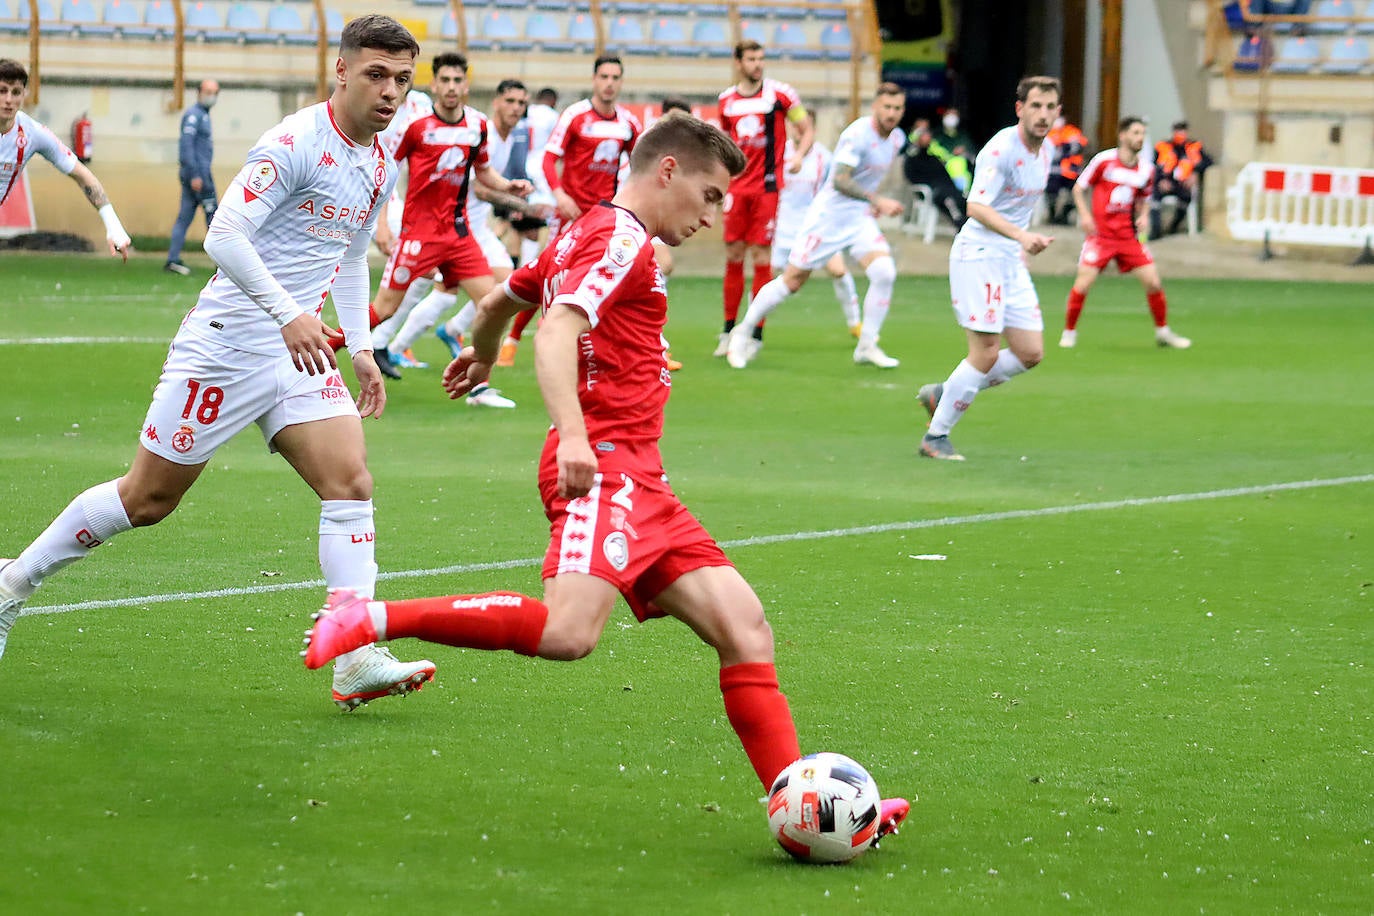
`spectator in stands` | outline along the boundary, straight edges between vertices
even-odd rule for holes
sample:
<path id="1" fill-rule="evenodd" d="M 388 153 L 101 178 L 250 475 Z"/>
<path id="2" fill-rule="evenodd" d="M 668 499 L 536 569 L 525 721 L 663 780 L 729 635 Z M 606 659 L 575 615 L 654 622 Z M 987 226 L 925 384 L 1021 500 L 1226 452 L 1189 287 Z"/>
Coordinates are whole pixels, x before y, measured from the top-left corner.
<path id="1" fill-rule="evenodd" d="M 50 130 L 20 110 L 27 94 L 28 74 L 25 68 L 15 60 L 0 57 L 0 205 L 17 185 L 18 175 L 34 155 L 41 155 L 60 171 L 68 175 L 80 186 L 91 205 L 95 207 L 105 226 L 110 255 L 120 255 L 126 262 L 131 243 L 98 179 Z M 3 632 L 0 632 L 0 651 L 3 651 Z M 7 628 L 8 624 L 0 617 L 0 624 Z"/>
<path id="2" fill-rule="evenodd" d="M 961 121 L 959 110 L 954 107 L 947 108 L 942 117 L 940 133 L 933 138 L 952 155 L 946 162 L 946 167 L 950 177 L 963 195 L 967 195 L 971 182 L 971 172 L 975 148 L 969 134 L 960 128 Z"/>
<path id="3" fill-rule="evenodd" d="M 1162 201 L 1169 197 L 1175 198 L 1176 202 L 1168 234 L 1176 234 L 1185 222 L 1189 205 L 1200 192 L 1202 174 L 1213 162 L 1200 141 L 1189 137 L 1187 121 L 1179 121 L 1173 124 L 1170 138 L 1155 144 L 1156 181 L 1150 210 L 1150 240 L 1162 238 Z"/>
<path id="4" fill-rule="evenodd" d="M 1047 139 L 1055 146 L 1054 158 L 1044 197 L 1048 206 L 1050 224 L 1067 225 L 1069 216 L 1074 210 L 1075 200 L 1072 190 L 1084 166 L 1088 144 L 1087 136 L 1077 127 L 1061 116 L 1056 121 Z M 1059 202 L 1062 195 L 1066 201 L 1061 208 Z"/>
<path id="5" fill-rule="evenodd" d="M 933 137 L 929 121 L 923 118 L 916 121 L 909 136 L 903 164 L 904 174 L 908 182 L 914 185 L 925 185 L 931 188 L 932 202 L 958 231 L 966 219 L 966 200 L 950 176 L 946 166 L 949 160 L 956 157 Z"/>
<path id="6" fill-rule="evenodd" d="M 185 237 L 198 209 L 204 210 L 207 232 L 214 215 L 217 198 L 212 171 L 213 147 L 210 112 L 217 100 L 220 86 L 215 80 L 207 79 L 200 83 L 197 99 L 183 114 L 180 125 L 179 154 L 179 177 L 181 185 L 181 201 L 178 214 L 172 230 L 165 271 L 185 276 L 192 271 L 180 260 Z"/>

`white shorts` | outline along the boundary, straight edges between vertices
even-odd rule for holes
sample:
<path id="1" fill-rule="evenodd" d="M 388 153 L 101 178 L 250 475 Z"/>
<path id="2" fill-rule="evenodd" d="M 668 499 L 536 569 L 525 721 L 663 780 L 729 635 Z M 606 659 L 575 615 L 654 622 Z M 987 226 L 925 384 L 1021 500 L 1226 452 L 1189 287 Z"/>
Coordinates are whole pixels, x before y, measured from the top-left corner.
<path id="1" fill-rule="evenodd" d="M 288 355 L 270 356 L 248 353 L 205 340 L 183 330 L 173 339 L 140 434 L 140 443 L 152 453 L 180 465 L 195 465 L 208 461 L 218 448 L 251 423 L 256 422 L 272 452 L 272 438 L 285 426 L 342 416 L 359 416 L 354 401 L 337 368 L 315 376 L 296 370 Z"/>
<path id="2" fill-rule="evenodd" d="M 473 237 L 478 243 L 489 266 L 494 269 L 501 268 L 514 269 L 514 262 L 504 243 L 487 225 L 473 230 Z"/>
<path id="3" fill-rule="evenodd" d="M 828 215 L 814 207 L 808 210 L 808 217 L 805 221 L 789 256 L 788 263 L 803 270 L 812 271 L 820 268 L 837 253 L 846 252 L 857 261 L 869 254 L 877 252 L 890 253 L 889 244 L 872 216 L 866 215 L 839 223 L 827 222 Z"/>
<path id="4" fill-rule="evenodd" d="M 958 323 L 963 327 L 976 332 L 1000 334 L 1005 328 L 1024 330 L 1043 331 L 1043 321 L 1036 292 L 1023 257 L 1004 254 L 990 249 L 982 244 L 956 239 L 950 253 L 950 283 L 952 307 Z"/>

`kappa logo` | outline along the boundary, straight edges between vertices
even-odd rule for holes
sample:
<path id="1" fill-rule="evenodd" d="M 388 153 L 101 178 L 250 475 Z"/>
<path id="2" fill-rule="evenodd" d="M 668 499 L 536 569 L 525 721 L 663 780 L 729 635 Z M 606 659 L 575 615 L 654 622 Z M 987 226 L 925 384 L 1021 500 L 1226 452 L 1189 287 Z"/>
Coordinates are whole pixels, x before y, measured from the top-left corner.
<path id="1" fill-rule="evenodd" d="M 156 427 L 150 424 L 144 431 L 144 435 L 149 441 L 160 442 Z"/>
<path id="2" fill-rule="evenodd" d="M 324 166 L 336 167 L 338 164 L 332 155 L 327 149 L 322 154 L 317 166 L 323 167 Z"/>
<path id="3" fill-rule="evenodd" d="M 276 142 L 280 143 L 293 150 L 294 150 L 294 138 L 290 133 L 286 133 L 276 138 Z"/>

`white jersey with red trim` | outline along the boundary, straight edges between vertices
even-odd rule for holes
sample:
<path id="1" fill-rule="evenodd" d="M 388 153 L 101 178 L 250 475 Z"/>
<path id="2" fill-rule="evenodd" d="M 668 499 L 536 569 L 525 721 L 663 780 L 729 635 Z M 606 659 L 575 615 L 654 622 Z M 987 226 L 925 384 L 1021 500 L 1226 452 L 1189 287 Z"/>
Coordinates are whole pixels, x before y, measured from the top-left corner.
<path id="1" fill-rule="evenodd" d="M 41 155 L 63 174 L 70 174 L 79 163 L 77 157 L 46 127 L 20 110 L 9 131 L 0 135 L 0 204 L 7 198 L 12 187 L 16 185 L 18 175 L 34 155 Z"/>
<path id="2" fill-rule="evenodd" d="M 1047 141 L 1042 143 L 1038 152 L 1031 152 L 1022 141 L 1019 127 L 1015 125 L 998 131 L 977 156 L 968 202 L 986 205 L 1020 229 L 1027 229 L 1046 187 L 1054 156 L 1054 145 Z M 1019 255 L 1022 249 L 1019 243 L 991 230 L 971 216 L 959 232 L 959 238 L 992 248 L 1004 254 Z"/>
<path id="3" fill-rule="evenodd" d="M 819 142 L 814 142 L 807 154 L 802 160 L 798 171 L 787 175 L 786 182 L 779 192 L 776 219 L 775 241 L 786 232 L 788 238 L 792 238 L 800 228 L 807 209 L 826 181 L 832 157 L 830 150 Z M 789 139 L 785 147 L 785 155 L 789 161 L 795 152 L 795 144 Z"/>
<path id="4" fill-rule="evenodd" d="M 851 123 L 838 138 L 825 182 L 812 204 L 830 215 L 829 222 L 838 227 L 856 222 L 856 218 L 871 215 L 872 206 L 867 200 L 857 199 L 841 193 L 833 187 L 833 178 L 836 167 L 843 165 L 851 168 L 854 183 L 869 193 L 876 193 L 893 162 L 904 147 L 906 139 L 901 130 L 893 129 L 886 137 L 879 135 L 872 117 L 865 117 Z"/>
<path id="5" fill-rule="evenodd" d="M 357 232 L 373 233 L 379 204 L 393 191 L 398 168 L 376 140 L 369 146 L 357 146 L 338 129 L 328 101 L 299 110 L 262 135 L 248 154 L 247 161 L 226 192 L 219 207 L 239 214 L 256 228 L 250 242 L 266 268 L 303 311 L 319 316 L 343 257 Z M 273 318 L 227 277 L 218 271 L 207 284 L 182 326 L 195 335 L 235 349 L 271 356 L 286 352 L 280 330 Z"/>

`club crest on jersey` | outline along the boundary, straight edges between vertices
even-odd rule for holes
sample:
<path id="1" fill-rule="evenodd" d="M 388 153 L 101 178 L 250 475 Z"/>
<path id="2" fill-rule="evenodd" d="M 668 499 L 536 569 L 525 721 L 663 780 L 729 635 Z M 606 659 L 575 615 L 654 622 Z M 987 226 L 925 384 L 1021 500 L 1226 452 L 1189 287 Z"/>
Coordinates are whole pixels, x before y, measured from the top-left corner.
<path id="1" fill-rule="evenodd" d="M 640 244 L 632 235 L 622 233 L 612 236 L 608 244 L 607 255 L 610 261 L 619 266 L 623 267 L 629 264 L 634 260 L 640 249 Z"/>
<path id="2" fill-rule="evenodd" d="M 171 438 L 171 444 L 174 450 L 184 454 L 190 452 L 194 445 L 194 431 L 191 427 L 183 425 L 179 429 Z"/>
<path id="3" fill-rule="evenodd" d="M 386 169 L 384 161 L 379 161 L 374 170 L 374 182 L 376 188 L 380 188 L 385 184 L 386 176 Z"/>
<path id="4" fill-rule="evenodd" d="M 278 173 L 275 164 L 269 160 L 262 160 L 248 167 L 246 176 L 243 183 L 244 187 L 245 202 L 251 202 L 263 194 L 277 181 Z"/>
<path id="5" fill-rule="evenodd" d="M 627 567 L 629 560 L 629 551 L 628 542 L 625 534 L 619 531 L 614 531 L 607 535 L 602 544 L 603 553 L 610 564 L 616 571 L 622 571 Z"/>

